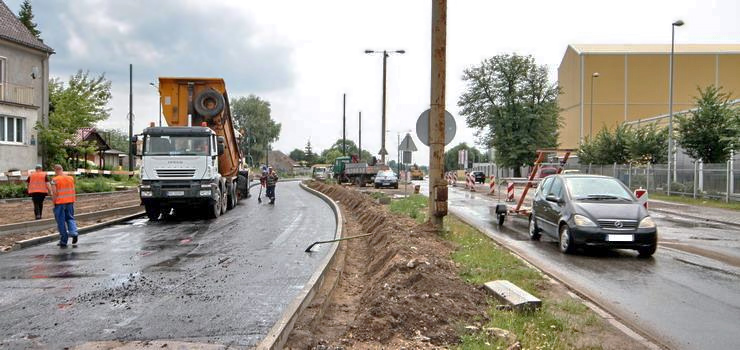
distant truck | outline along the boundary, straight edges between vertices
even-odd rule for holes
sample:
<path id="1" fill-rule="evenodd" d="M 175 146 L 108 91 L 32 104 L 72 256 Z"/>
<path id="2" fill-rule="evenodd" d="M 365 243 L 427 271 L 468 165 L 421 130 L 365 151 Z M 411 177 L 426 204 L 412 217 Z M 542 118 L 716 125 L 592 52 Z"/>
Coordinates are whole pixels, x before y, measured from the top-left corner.
<path id="1" fill-rule="evenodd" d="M 385 170 L 389 169 L 387 165 L 370 165 L 364 162 L 359 162 L 356 156 L 340 156 L 335 159 L 333 169 L 334 177 L 338 182 L 351 183 L 355 184 L 361 187 L 365 187 L 367 185 L 372 185 L 375 177 L 380 170 Z"/>
<path id="2" fill-rule="evenodd" d="M 196 208 L 211 218 L 215 218 L 236 206 L 239 200 L 249 196 L 248 182 L 249 172 L 244 167 L 238 144 L 239 133 L 235 130 L 230 112 L 228 97 L 223 79 L 213 78 L 159 78 L 160 101 L 163 114 L 167 122 L 168 127 L 148 127 L 142 133 L 140 198 L 150 220 L 155 220 L 174 209 L 176 212 L 190 208 Z M 137 142 L 138 137 L 131 141 Z"/>
<path id="3" fill-rule="evenodd" d="M 317 164 L 313 166 L 312 167 L 312 178 L 316 180 L 322 181 L 326 180 L 330 178 L 331 173 L 330 169 L 332 165 L 330 164 Z"/>
<path id="4" fill-rule="evenodd" d="M 410 172 L 411 180 L 423 180 L 424 176 L 424 174 L 418 166 L 419 165 L 414 164 L 414 165 L 410 167 Z"/>

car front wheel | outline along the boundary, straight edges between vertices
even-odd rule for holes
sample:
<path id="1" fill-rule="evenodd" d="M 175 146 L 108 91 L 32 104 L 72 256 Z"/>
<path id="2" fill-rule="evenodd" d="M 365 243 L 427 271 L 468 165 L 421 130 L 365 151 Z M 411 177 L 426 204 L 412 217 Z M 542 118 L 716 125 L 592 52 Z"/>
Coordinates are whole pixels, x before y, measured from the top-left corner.
<path id="1" fill-rule="evenodd" d="M 654 244 L 647 247 L 637 249 L 640 258 L 648 258 L 652 256 L 656 251 L 657 250 L 657 246 L 658 245 Z"/>
<path id="2" fill-rule="evenodd" d="M 533 240 L 539 240 L 541 235 L 540 230 L 537 225 L 536 220 L 536 218 L 533 213 L 531 216 L 530 214 L 529 224 L 529 228 L 528 230 L 530 239 Z"/>
<path id="3" fill-rule="evenodd" d="M 573 253 L 575 249 L 573 242 L 573 237 L 572 239 L 571 233 L 567 224 L 560 225 L 559 240 L 559 249 L 562 253 L 569 254 Z"/>

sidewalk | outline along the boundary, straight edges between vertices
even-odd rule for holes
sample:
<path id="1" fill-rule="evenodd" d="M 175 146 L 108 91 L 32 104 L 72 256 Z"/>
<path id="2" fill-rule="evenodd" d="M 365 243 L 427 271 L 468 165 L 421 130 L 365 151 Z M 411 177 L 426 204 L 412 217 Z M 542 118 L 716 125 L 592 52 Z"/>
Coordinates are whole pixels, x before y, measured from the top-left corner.
<path id="1" fill-rule="evenodd" d="M 740 226 L 740 212 L 726 209 L 692 205 L 665 201 L 649 199 L 649 211 L 654 211 L 677 216 L 677 217 L 693 219 L 703 221 L 710 221 L 722 223 L 729 225 Z"/>

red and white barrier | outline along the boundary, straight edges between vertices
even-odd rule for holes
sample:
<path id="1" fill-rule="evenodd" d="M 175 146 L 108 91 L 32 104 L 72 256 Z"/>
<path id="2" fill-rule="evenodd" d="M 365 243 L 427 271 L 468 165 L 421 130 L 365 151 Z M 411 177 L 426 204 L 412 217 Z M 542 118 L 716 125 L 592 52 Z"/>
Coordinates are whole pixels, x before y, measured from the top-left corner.
<path id="1" fill-rule="evenodd" d="M 489 190 L 489 194 L 494 194 L 495 192 L 495 176 L 491 175 L 490 178 Z"/>
<path id="2" fill-rule="evenodd" d="M 471 192 L 475 192 L 475 177 L 472 173 L 468 173 L 466 176 L 466 188 L 469 188 Z"/>
<path id="3" fill-rule="evenodd" d="M 639 203 L 643 205 L 647 210 L 648 208 L 648 193 L 647 189 L 643 189 L 642 186 L 634 191 L 634 193 L 637 198 Z"/>
<path id="4" fill-rule="evenodd" d="M 509 202 L 513 202 L 514 200 L 515 195 L 514 192 L 514 183 L 512 182 L 508 182 L 507 185 L 507 192 L 506 201 Z"/>

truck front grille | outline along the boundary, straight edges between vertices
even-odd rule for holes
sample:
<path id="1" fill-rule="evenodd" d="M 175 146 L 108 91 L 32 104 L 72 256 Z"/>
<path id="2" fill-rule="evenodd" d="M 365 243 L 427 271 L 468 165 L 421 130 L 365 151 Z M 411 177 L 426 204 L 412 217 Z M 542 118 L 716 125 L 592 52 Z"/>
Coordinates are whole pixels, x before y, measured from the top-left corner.
<path id="1" fill-rule="evenodd" d="M 156 169 L 157 176 L 161 178 L 192 178 L 195 174 L 195 169 Z"/>

